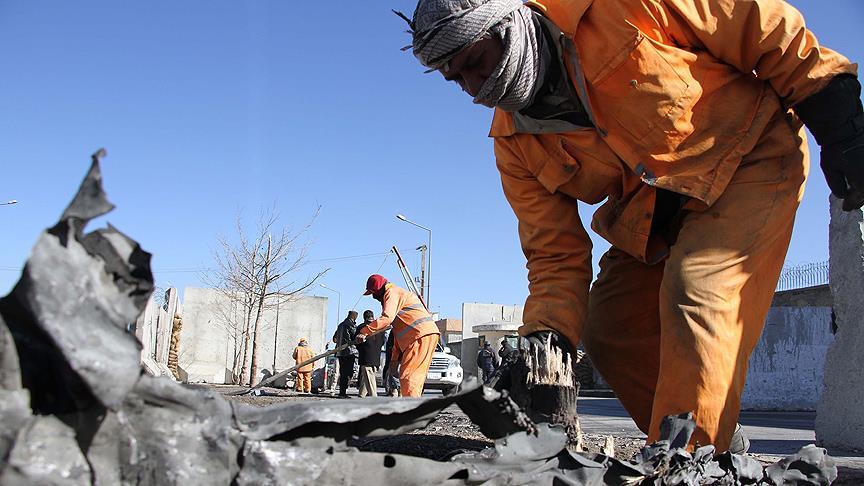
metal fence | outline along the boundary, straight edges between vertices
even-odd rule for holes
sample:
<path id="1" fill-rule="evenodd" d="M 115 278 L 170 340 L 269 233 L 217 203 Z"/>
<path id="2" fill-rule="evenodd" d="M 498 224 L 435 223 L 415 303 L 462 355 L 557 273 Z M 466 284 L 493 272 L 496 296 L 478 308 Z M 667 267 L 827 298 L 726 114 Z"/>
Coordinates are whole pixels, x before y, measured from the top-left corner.
<path id="1" fill-rule="evenodd" d="M 776 291 L 790 290 L 828 284 L 829 282 L 829 261 L 824 261 L 784 267 L 782 271 L 776 287 Z"/>

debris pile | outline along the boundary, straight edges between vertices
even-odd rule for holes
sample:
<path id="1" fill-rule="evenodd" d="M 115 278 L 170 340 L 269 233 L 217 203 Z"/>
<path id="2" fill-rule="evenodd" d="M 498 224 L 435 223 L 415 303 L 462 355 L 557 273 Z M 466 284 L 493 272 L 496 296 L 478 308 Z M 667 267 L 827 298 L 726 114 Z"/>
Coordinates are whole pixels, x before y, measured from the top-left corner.
<path id="1" fill-rule="evenodd" d="M 567 435 L 559 428 L 534 424 L 505 393 L 474 385 L 453 396 L 430 399 L 373 399 L 361 401 L 318 401 L 280 404 L 262 408 L 228 401 L 213 391 L 186 387 L 167 378 L 144 375 L 140 365 L 140 345 L 125 327 L 143 310 L 152 287 L 149 257 L 138 244 L 112 227 L 84 233 L 87 222 L 113 209 L 102 191 L 98 152 L 81 188 L 57 224 L 40 235 L 17 286 L 0 303 L 0 484 L 114 485 L 119 484 L 167 485 L 174 484 L 433 484 L 829 484 L 836 476 L 836 468 L 822 449 L 809 446 L 789 458 L 763 469 L 753 458 L 728 454 L 715 456 L 710 445 L 689 453 L 684 450 L 694 426 L 687 416 L 667 418 L 663 440 L 644 449 L 635 461 L 623 461 L 600 454 L 582 455 L 567 450 Z M 477 453 L 460 454 L 445 462 L 400 455 L 360 451 L 348 445 L 348 439 L 403 433 L 429 424 L 441 409 L 456 403 L 496 446 Z"/>

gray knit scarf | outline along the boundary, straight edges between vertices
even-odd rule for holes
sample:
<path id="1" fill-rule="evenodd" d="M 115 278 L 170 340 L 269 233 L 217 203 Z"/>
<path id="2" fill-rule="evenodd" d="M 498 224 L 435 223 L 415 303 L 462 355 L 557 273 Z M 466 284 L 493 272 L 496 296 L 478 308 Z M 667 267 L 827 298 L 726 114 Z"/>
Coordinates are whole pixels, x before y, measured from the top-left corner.
<path id="1" fill-rule="evenodd" d="M 447 62 L 464 49 L 487 35 L 497 35 L 503 43 L 504 51 L 501 61 L 481 88 L 473 102 L 489 107 L 497 107 L 507 111 L 517 111 L 531 104 L 540 85 L 549 59 L 548 49 L 544 47 L 544 38 L 534 18 L 535 13 L 519 0 L 420 0 L 409 24 L 412 28 L 413 42 L 413 52 L 420 62 L 431 70 L 446 69 Z"/>

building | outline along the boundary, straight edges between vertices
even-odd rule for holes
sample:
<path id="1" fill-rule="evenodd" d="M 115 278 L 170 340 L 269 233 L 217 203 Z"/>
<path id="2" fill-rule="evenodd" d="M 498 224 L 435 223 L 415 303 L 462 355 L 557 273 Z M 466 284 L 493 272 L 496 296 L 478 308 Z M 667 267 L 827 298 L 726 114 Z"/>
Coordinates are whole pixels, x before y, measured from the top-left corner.
<path id="1" fill-rule="evenodd" d="M 446 318 L 436 320 L 436 324 L 441 334 L 442 341 L 448 345 L 462 341 L 462 319 Z"/>

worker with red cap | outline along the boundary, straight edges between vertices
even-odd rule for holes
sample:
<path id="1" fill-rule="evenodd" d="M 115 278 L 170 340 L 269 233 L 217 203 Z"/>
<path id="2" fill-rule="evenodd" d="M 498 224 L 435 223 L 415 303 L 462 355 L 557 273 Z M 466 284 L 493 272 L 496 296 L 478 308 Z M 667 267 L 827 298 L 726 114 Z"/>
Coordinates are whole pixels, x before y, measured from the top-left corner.
<path id="1" fill-rule="evenodd" d="M 391 355 L 390 366 L 395 368 L 398 362 L 400 385 L 403 397 L 418 397 L 422 395 L 426 377 L 440 334 L 433 318 L 415 293 L 398 287 L 388 281 L 382 275 L 374 274 L 368 278 L 364 295 L 371 295 L 383 305 L 380 317 L 363 328 L 357 334 L 357 342 L 363 342 L 368 335 L 392 325 L 392 332 L 394 336 L 394 344 Z"/>

